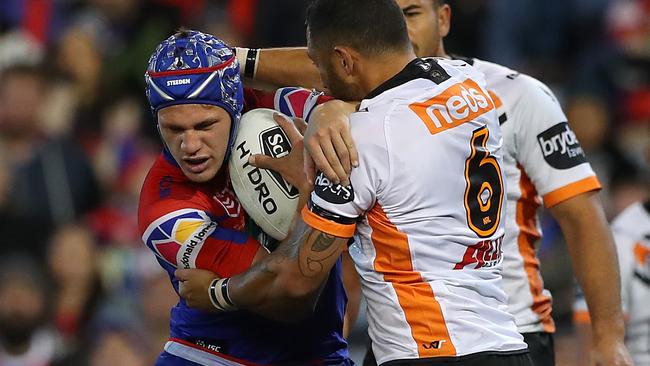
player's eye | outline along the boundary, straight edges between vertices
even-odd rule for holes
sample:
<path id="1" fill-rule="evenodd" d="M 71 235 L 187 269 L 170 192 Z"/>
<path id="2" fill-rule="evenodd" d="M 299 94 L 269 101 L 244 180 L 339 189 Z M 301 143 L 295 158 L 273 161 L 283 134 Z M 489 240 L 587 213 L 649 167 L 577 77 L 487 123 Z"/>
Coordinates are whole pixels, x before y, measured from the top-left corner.
<path id="1" fill-rule="evenodd" d="M 406 18 L 410 18 L 417 17 L 415 16 L 422 14 L 419 12 L 405 12 L 404 15 Z"/>
<path id="2" fill-rule="evenodd" d="M 214 121 L 209 121 L 211 122 L 206 122 L 199 124 L 196 126 L 195 127 L 196 130 L 203 131 L 210 130 L 216 122 Z"/>
<path id="3" fill-rule="evenodd" d="M 166 128 L 172 133 L 175 134 L 179 134 L 183 132 L 184 130 L 185 129 L 175 126 L 171 126 Z"/>

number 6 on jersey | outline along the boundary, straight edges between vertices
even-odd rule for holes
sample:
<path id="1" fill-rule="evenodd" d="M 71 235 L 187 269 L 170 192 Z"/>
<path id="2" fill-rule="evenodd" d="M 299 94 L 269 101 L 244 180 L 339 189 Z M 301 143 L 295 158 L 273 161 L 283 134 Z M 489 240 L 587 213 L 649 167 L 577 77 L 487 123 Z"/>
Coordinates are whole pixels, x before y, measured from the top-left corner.
<path id="1" fill-rule="evenodd" d="M 484 126 L 474 131 L 470 142 L 471 153 L 465 163 L 465 175 L 466 187 L 464 201 L 469 228 L 482 238 L 491 236 L 497 228 L 499 223 L 503 197 L 503 184 L 501 170 L 496 158 L 492 156 L 486 146 L 489 136 L 489 130 Z"/>

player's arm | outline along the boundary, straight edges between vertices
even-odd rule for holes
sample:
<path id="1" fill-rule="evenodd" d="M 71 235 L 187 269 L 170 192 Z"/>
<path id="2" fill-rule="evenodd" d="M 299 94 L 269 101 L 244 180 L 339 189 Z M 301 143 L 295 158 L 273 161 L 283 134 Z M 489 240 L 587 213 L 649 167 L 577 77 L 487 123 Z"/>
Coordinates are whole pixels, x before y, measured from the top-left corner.
<path id="1" fill-rule="evenodd" d="M 245 233 L 224 227 L 210 214 L 211 210 L 207 208 L 211 203 L 209 197 L 200 198 L 201 194 L 195 194 L 185 199 L 164 199 L 149 205 L 141 212 L 142 218 L 148 223 L 142 238 L 146 246 L 154 253 L 162 267 L 171 273 L 178 268 L 189 269 L 203 269 L 220 276 L 229 276 L 242 272 L 250 267 L 252 263 L 266 255 L 266 250 L 262 248 L 257 241 Z M 200 205 L 196 200 L 206 201 Z"/>
<path id="2" fill-rule="evenodd" d="M 236 48 L 236 52 L 240 65 L 240 70 L 243 75 L 248 78 L 270 84 L 278 87 L 291 86 L 299 86 L 310 89 L 324 90 L 318 70 L 307 54 L 307 49 L 303 47 L 298 48 L 280 48 L 258 49 Z"/>
<path id="3" fill-rule="evenodd" d="M 367 129 L 368 123 L 377 117 L 365 114 L 357 116 L 357 126 L 361 129 L 357 136 L 364 153 L 360 155 L 360 161 L 364 166 L 354 170 L 351 176 L 351 185 L 343 186 L 330 181 L 321 173 L 315 180 L 308 204 L 302 210 L 290 239 L 284 245 L 282 250 L 264 259 L 251 270 L 230 280 L 228 290 L 234 304 L 267 316 L 281 313 L 295 318 L 295 305 L 300 306 L 302 310 L 311 310 L 320 287 L 326 278 L 331 268 L 338 259 L 349 239 L 353 236 L 356 226 L 356 219 L 372 206 L 376 199 L 376 192 L 381 189 L 390 176 L 383 129 Z"/>
<path id="4" fill-rule="evenodd" d="M 268 317 L 283 320 L 297 320 L 302 316 L 310 314 L 316 303 L 320 289 L 343 250 L 349 238 L 332 235 L 310 227 L 299 217 L 296 221 L 296 225 L 291 236 L 273 253 L 260 261 L 245 273 L 231 278 L 228 284 L 228 291 L 231 300 L 237 307 L 247 309 Z"/>
<path id="5" fill-rule="evenodd" d="M 352 169 L 358 166 L 359 155 L 350 131 L 349 117 L 356 110 L 358 103 L 333 100 L 316 106 L 312 114 L 304 137 L 305 151 L 305 169 L 308 179 L 313 182 L 316 170 L 323 172 L 328 179 L 335 183 L 349 184 L 349 180 Z"/>
<path id="6" fill-rule="evenodd" d="M 576 277 L 583 291 L 592 323 L 592 349 L 599 350 L 594 357 L 597 365 L 631 365 L 623 342 L 625 331 L 623 315 L 621 310 L 620 277 L 615 247 L 602 207 L 595 192 L 587 192 L 569 199 L 550 208 L 550 212 L 559 223 L 566 240 Z"/>
<path id="7" fill-rule="evenodd" d="M 503 124 L 522 122 L 515 127 L 515 140 L 511 143 L 518 148 L 516 152 L 522 175 L 528 175 L 539 193 L 543 196 L 544 204 L 559 223 L 567 243 L 576 276 L 585 296 L 593 322 L 594 342 L 593 352 L 608 365 L 629 365 L 629 357 L 624 345 L 624 323 L 621 308 L 619 273 L 615 247 L 600 203 L 596 193 L 600 188 L 600 184 L 589 164 L 556 99 L 546 86 L 533 79 L 523 75 L 511 80 L 521 91 L 520 110 L 513 111 L 513 121 L 506 120 Z"/>
<path id="8" fill-rule="evenodd" d="M 349 183 L 349 178 L 352 168 L 358 166 L 358 153 L 350 133 L 349 116 L 356 110 L 358 103 L 335 100 L 318 92 L 296 87 L 284 87 L 271 92 L 248 88 L 243 89 L 247 109 L 262 108 L 274 109 L 288 116 L 301 118 L 309 122 L 309 127 L 304 134 L 304 140 L 306 148 L 305 161 L 305 169 L 309 181 L 313 182 L 315 171 L 320 170 L 333 182 Z"/>
<path id="9" fill-rule="evenodd" d="M 616 249 L 618 254 L 619 268 L 621 272 L 621 280 L 620 284 L 621 290 L 622 305 L 625 318 L 629 317 L 626 313 L 629 309 L 630 287 L 633 277 L 634 260 L 633 239 L 626 235 L 618 233 L 614 229 Z M 574 315 L 573 320 L 579 347 L 577 354 L 584 355 L 589 354 L 591 349 L 593 348 L 592 341 L 594 337 L 589 310 L 584 293 L 580 287 L 577 287 L 573 308 Z M 575 363 L 579 366 L 586 366 L 592 364 L 591 357 L 581 357 Z"/>

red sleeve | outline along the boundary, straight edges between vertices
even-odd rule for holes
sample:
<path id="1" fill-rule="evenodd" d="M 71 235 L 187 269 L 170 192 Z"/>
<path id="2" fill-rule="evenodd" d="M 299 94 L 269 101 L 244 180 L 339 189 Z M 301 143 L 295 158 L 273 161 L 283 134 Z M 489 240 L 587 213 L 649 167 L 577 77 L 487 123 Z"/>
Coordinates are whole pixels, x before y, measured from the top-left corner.
<path id="1" fill-rule="evenodd" d="M 260 244 L 246 233 L 224 227 L 214 218 L 205 211 L 188 201 L 170 200 L 164 200 L 155 203 L 144 211 L 144 221 L 149 222 L 141 237 L 146 245 L 157 257 L 175 268 L 198 268 L 211 270 L 222 276 L 230 276 L 244 271 L 249 268 L 257 252 L 261 248 Z"/>
<path id="2" fill-rule="evenodd" d="M 179 173 L 162 159 L 159 159 L 146 179 L 140 197 L 140 203 L 138 215 L 139 227 L 143 242 L 157 257 L 165 269 L 171 272 L 177 268 L 199 268 L 211 270 L 222 276 L 228 276 L 247 270 L 260 247 L 259 243 L 242 231 L 243 220 L 238 209 L 234 212 L 226 210 L 224 206 L 236 208 L 228 198 L 215 195 L 215 200 L 196 187 L 183 180 Z"/>
<path id="3" fill-rule="evenodd" d="M 317 105 L 333 99 L 333 98 L 316 91 L 311 91 L 307 89 L 295 87 L 285 87 L 276 90 L 275 92 L 269 92 L 248 88 L 244 88 L 245 107 L 246 111 L 257 108 L 265 108 L 274 109 L 288 116 L 301 118 L 308 120 L 311 113 Z"/>

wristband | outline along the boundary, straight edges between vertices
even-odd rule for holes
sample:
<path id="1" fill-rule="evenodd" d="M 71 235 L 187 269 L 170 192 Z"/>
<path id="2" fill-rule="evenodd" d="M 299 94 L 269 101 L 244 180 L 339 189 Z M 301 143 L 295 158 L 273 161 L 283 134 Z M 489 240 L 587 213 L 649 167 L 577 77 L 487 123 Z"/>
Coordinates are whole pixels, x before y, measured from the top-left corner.
<path id="1" fill-rule="evenodd" d="M 256 75 L 258 66 L 259 54 L 260 49 L 253 49 L 235 47 L 236 54 L 240 67 L 240 74 L 248 78 L 254 79 Z"/>
<path id="2" fill-rule="evenodd" d="M 217 310 L 226 312 L 227 311 L 233 311 L 238 309 L 233 303 L 230 298 L 228 292 L 228 283 L 230 278 L 215 278 L 211 283 L 208 290 L 209 297 L 212 304 Z"/>

